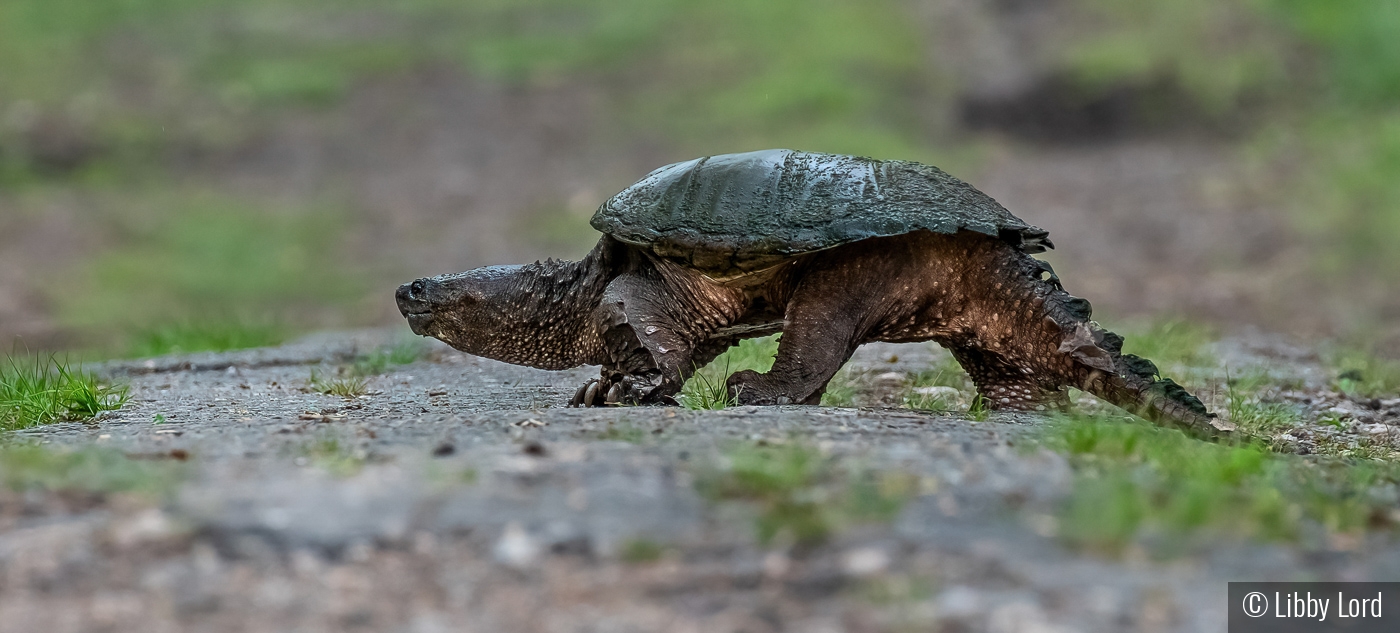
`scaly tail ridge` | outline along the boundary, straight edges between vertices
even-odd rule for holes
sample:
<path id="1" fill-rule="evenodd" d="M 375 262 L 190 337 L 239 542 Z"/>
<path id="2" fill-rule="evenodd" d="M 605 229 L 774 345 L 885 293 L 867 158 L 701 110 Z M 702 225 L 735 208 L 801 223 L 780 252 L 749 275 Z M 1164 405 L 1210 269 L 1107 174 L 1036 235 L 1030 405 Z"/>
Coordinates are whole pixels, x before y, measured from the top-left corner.
<path id="1" fill-rule="evenodd" d="M 1067 353 L 1087 369 L 1080 388 L 1130 412 L 1162 425 L 1177 428 L 1194 436 L 1206 439 L 1226 439 L 1236 430 L 1234 425 L 1218 419 L 1194 396 L 1170 378 L 1163 378 L 1153 361 L 1121 352 L 1123 337 L 1101 328 L 1094 322 L 1078 321 L 1061 344 L 1060 351 Z"/>

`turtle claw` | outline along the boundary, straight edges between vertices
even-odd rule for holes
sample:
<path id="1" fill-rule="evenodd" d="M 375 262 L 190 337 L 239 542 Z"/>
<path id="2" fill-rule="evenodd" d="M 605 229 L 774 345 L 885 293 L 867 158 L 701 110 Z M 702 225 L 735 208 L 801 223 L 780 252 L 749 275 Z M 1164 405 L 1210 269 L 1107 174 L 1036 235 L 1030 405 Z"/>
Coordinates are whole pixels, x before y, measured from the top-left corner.
<path id="1" fill-rule="evenodd" d="M 569 407 L 586 407 L 615 406 L 646 403 L 650 394 L 656 389 L 658 381 L 649 379 L 645 376 L 636 376 L 620 374 L 605 374 L 599 378 L 590 380 L 578 389 L 570 402 Z"/>
<path id="2" fill-rule="evenodd" d="M 579 407 L 583 402 L 587 387 L 592 383 L 590 381 L 579 387 L 571 399 L 568 406 L 571 408 Z"/>

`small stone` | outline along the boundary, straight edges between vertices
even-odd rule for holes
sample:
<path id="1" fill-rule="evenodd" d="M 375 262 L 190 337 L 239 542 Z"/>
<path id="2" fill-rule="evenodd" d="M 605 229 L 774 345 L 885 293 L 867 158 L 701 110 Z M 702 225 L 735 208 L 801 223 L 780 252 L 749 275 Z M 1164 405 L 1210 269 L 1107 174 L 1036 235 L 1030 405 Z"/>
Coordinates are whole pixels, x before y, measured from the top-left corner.
<path id="1" fill-rule="evenodd" d="M 950 402 L 956 402 L 962 393 L 956 388 L 945 386 L 929 386 L 927 387 L 917 387 L 913 389 L 914 393 L 921 396 L 937 398 Z"/>
<path id="2" fill-rule="evenodd" d="M 907 380 L 907 376 L 900 372 L 886 372 L 880 374 L 875 377 L 875 381 L 879 383 L 895 385 L 903 385 Z"/>
<path id="3" fill-rule="evenodd" d="M 771 579 L 777 579 L 786 575 L 791 565 L 790 558 L 783 553 L 774 551 L 767 554 L 764 558 L 762 564 L 764 576 Z"/>
<path id="4" fill-rule="evenodd" d="M 163 511 L 152 508 L 144 511 L 129 519 L 117 522 L 113 525 L 111 534 L 114 542 L 120 547 L 126 548 L 146 543 L 157 542 L 172 536 L 176 534 L 175 526 Z"/>
<path id="5" fill-rule="evenodd" d="M 873 547 L 861 547 L 849 550 L 843 555 L 841 563 L 843 571 L 848 575 L 856 577 L 866 577 L 881 573 L 889 567 L 889 557 L 884 550 Z"/>
<path id="6" fill-rule="evenodd" d="M 975 589 L 965 586 L 955 586 L 941 593 L 935 600 L 937 610 L 944 618 L 953 620 L 970 618 L 983 614 L 985 610 L 983 595 Z"/>
<path id="7" fill-rule="evenodd" d="M 493 554 L 497 562 L 516 568 L 523 568 L 533 565 L 538 559 L 542 550 L 541 546 L 536 542 L 518 522 L 510 522 L 505 527 L 500 537 L 493 548 Z"/>

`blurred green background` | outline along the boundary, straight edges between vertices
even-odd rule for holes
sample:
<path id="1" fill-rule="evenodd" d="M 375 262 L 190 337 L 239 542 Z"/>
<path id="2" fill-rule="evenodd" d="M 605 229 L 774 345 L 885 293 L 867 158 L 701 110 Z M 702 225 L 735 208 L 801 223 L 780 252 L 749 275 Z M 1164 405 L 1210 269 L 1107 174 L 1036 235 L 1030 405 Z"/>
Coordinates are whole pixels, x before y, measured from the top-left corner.
<path id="1" fill-rule="evenodd" d="M 551 256 L 578 257 L 597 239 L 586 219 L 605 198 L 659 165 L 700 155 L 779 147 L 926 161 L 971 181 L 1027 220 L 1051 230 L 1061 250 L 1050 255 L 1071 291 L 1089 298 L 1109 318 L 1168 316 L 1309 335 L 1364 338 L 1395 350 L 1400 329 L 1400 4 L 1392 0 L 707 0 L 275 0 L 0 0 L 0 341 L 30 350 L 75 349 L 105 357 L 265 345 L 311 329 L 396 323 L 392 289 L 412 277 Z"/>

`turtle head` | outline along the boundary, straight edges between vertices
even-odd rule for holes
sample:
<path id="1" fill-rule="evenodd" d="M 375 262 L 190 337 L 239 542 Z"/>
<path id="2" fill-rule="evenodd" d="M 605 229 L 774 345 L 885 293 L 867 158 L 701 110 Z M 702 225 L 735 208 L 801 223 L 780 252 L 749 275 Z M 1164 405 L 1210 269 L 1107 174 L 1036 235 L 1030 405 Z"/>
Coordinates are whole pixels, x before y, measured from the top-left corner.
<path id="1" fill-rule="evenodd" d="M 396 301 L 400 311 L 415 334 L 434 337 L 457 349 L 476 355 L 490 357 L 512 335 L 508 315 L 511 311 L 514 282 L 522 266 L 492 266 L 449 275 L 418 279 L 397 288 Z"/>
<path id="2" fill-rule="evenodd" d="M 586 317 L 596 305 L 603 286 L 580 282 L 581 263 L 552 261 L 541 264 L 484 267 L 449 275 L 419 279 L 399 287 L 396 293 L 397 305 L 415 334 L 434 337 L 461 351 L 496 360 L 545 369 L 564 369 L 596 361 L 600 344 Z"/>

